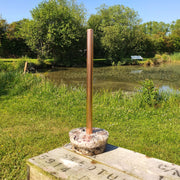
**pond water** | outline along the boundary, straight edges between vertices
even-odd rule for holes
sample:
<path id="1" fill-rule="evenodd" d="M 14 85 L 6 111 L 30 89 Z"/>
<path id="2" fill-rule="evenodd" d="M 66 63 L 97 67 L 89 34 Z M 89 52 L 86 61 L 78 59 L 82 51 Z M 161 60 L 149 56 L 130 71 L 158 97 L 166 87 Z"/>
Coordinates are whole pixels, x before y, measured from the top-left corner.
<path id="1" fill-rule="evenodd" d="M 180 63 L 170 63 L 172 64 L 167 64 L 156 67 L 129 66 L 119 66 L 101 67 L 95 68 L 94 66 L 93 73 L 93 87 L 95 90 L 100 89 L 110 89 L 115 91 L 120 89 L 124 91 L 134 91 L 140 86 L 142 81 L 146 79 L 151 79 L 157 87 L 161 88 L 162 87 L 167 87 L 176 90 L 180 88 Z M 82 86 L 86 87 L 86 68 L 57 68 L 59 69 L 48 71 L 43 73 L 47 78 L 58 84 L 65 83 L 63 84 L 71 85 Z"/>

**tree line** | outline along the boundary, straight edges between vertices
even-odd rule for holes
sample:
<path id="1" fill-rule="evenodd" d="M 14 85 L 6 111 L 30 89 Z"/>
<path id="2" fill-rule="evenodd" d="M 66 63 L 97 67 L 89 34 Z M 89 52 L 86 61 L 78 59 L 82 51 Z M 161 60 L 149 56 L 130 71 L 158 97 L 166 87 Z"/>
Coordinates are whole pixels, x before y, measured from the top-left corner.
<path id="1" fill-rule="evenodd" d="M 49 0 L 41 2 L 41 3 L 31 11 L 32 19 L 25 19 L 8 24 L 6 20 L 0 17 L 0 57 L 7 58 L 13 57 L 16 58 L 26 56 L 33 58 L 38 58 L 42 60 L 48 58 L 52 58 L 57 62 L 61 64 L 70 64 L 82 62 L 84 58 L 86 46 L 86 29 L 91 27 L 94 31 L 94 58 L 110 58 L 115 62 L 121 61 L 123 58 L 130 57 L 130 55 L 140 55 L 144 57 L 152 57 L 157 53 L 171 53 L 180 51 L 180 18 L 170 24 L 154 21 L 143 23 L 137 12 L 130 8 L 122 5 L 107 6 L 103 5 L 99 8 L 96 14 L 90 16 L 88 20 L 86 20 L 86 11 L 82 5 L 78 5 L 74 0 Z"/>

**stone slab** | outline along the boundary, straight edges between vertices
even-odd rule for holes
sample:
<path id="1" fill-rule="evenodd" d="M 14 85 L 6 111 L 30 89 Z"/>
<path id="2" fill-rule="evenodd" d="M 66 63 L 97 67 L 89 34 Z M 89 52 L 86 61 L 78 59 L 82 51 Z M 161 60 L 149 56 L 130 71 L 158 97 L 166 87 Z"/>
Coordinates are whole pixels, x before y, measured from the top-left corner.
<path id="1" fill-rule="evenodd" d="M 27 163 L 29 168 L 29 180 L 42 180 L 59 179 L 82 180 L 136 180 L 140 179 L 145 180 L 180 180 L 180 166 L 157 159 L 148 157 L 142 154 L 138 153 L 122 148 L 114 146 L 108 144 L 104 153 L 98 155 L 92 156 L 84 156 L 76 153 L 71 150 L 71 146 L 70 144 L 63 147 L 59 148 L 53 150 L 35 157 L 29 159 Z"/>
<path id="2" fill-rule="evenodd" d="M 137 177 L 144 180 L 180 180 L 180 166 L 175 164 L 174 164 L 164 161 L 146 156 L 146 155 L 139 153 L 126 149 L 119 147 L 108 145 L 105 153 L 99 155 L 94 157 L 96 160 L 104 163 L 107 164 L 109 163 L 111 167 L 116 168 L 120 170 L 129 174 L 132 174 Z"/>

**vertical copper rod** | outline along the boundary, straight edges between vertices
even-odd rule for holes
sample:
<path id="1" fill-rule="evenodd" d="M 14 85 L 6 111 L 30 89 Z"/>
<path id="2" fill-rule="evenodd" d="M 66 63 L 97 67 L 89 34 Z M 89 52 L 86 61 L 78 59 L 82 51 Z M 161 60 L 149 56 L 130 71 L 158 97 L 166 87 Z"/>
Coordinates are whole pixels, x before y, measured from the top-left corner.
<path id="1" fill-rule="evenodd" d="M 92 87 L 93 71 L 93 31 L 92 29 L 88 29 L 87 32 L 87 104 L 86 121 L 86 134 L 92 134 Z"/>

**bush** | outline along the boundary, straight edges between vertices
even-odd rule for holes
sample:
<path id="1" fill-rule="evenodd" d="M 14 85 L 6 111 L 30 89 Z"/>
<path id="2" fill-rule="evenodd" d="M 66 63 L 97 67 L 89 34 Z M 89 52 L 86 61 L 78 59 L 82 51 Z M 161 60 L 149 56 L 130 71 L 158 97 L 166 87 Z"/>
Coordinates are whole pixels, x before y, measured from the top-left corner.
<path id="1" fill-rule="evenodd" d="M 167 54 L 166 53 L 162 55 L 158 54 L 156 54 L 154 58 L 150 59 L 147 60 L 144 64 L 145 66 L 158 65 L 162 63 L 167 63 L 165 62 L 171 61 L 171 57 Z"/>
<path id="2" fill-rule="evenodd" d="M 122 64 L 122 62 L 120 61 L 118 61 L 117 66 L 121 66 Z"/>
<path id="3" fill-rule="evenodd" d="M 161 60 L 162 58 L 160 54 L 156 54 L 154 58 L 154 59 Z"/>
<path id="4" fill-rule="evenodd" d="M 116 64 L 114 60 L 112 63 L 112 66 L 116 66 Z"/>
<path id="5" fill-rule="evenodd" d="M 143 106 L 147 105 L 152 106 L 157 105 L 162 99 L 161 94 L 160 96 L 159 91 L 157 88 L 156 89 L 152 80 L 145 80 L 142 84 L 142 88 L 140 90 L 140 98 L 141 104 L 140 102 L 141 106 Z"/>
<path id="6" fill-rule="evenodd" d="M 163 54 L 162 56 L 162 60 L 163 62 L 167 62 L 171 60 L 170 56 L 167 54 Z"/>
<path id="7" fill-rule="evenodd" d="M 152 60 L 151 59 L 147 59 L 147 60 L 144 64 L 144 66 L 153 66 L 154 64 Z"/>
<path id="8" fill-rule="evenodd" d="M 162 58 L 161 55 L 157 54 L 156 54 L 154 58 L 152 58 L 152 61 L 154 65 L 158 65 L 162 62 Z"/>
<path id="9" fill-rule="evenodd" d="M 123 64 L 126 65 L 132 65 L 133 61 L 132 62 L 131 58 L 124 58 L 123 60 Z"/>

